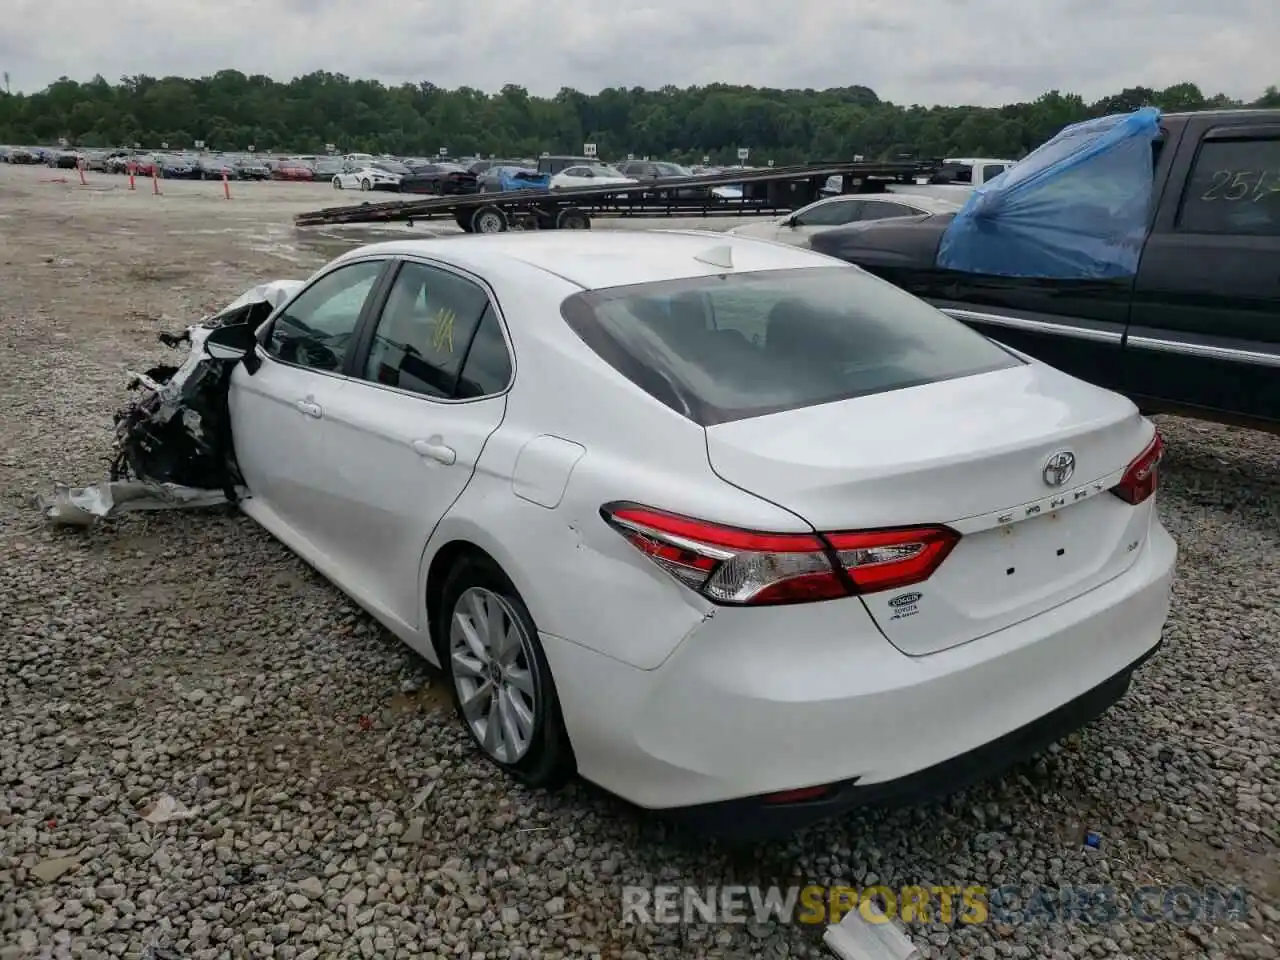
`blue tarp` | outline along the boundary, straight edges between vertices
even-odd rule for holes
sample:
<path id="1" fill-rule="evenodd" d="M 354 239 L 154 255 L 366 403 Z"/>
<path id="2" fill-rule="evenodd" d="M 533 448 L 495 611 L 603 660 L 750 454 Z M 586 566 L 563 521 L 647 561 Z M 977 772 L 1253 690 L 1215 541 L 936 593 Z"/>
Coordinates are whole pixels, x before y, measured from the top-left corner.
<path id="1" fill-rule="evenodd" d="M 976 188 L 943 235 L 936 262 L 943 269 L 1002 276 L 1066 279 L 1105 279 L 1135 275 L 1148 226 L 1153 186 L 1153 142 L 1159 133 L 1160 110 L 1148 106 L 1130 114 L 1113 115 L 1072 125 L 996 178 Z"/>

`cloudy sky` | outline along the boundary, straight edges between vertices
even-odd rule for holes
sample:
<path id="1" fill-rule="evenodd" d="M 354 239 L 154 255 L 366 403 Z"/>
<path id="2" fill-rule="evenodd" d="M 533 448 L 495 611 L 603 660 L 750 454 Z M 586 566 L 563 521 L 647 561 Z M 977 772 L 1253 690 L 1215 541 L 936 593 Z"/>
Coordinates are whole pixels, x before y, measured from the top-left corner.
<path id="1" fill-rule="evenodd" d="M 441 86 L 468 85 L 491 91 L 512 82 L 544 95 L 568 85 L 591 93 L 607 86 L 725 83 L 816 88 L 864 83 L 894 102 L 1002 104 L 1056 88 L 1094 98 L 1134 85 L 1162 87 L 1188 79 L 1206 90 L 1252 99 L 1280 78 L 1280 0 L 868 0 L 404 0 L 7 0 L 0 35 L 0 65 L 15 92 L 38 90 L 60 76 L 201 75 L 230 67 L 283 79 L 319 69 L 389 82 L 429 80 Z"/>

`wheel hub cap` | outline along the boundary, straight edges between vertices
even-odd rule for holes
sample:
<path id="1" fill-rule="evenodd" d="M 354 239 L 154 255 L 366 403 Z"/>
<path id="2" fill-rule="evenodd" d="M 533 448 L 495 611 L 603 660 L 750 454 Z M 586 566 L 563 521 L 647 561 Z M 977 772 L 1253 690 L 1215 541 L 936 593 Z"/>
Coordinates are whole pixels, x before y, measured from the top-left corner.
<path id="1" fill-rule="evenodd" d="M 465 591 L 456 603 L 450 625 L 450 667 L 464 716 L 471 731 L 486 753 L 503 764 L 512 764 L 523 758 L 532 745 L 539 696 L 533 668 L 535 662 L 530 639 L 516 613 L 502 596 L 486 588 L 474 587 Z"/>

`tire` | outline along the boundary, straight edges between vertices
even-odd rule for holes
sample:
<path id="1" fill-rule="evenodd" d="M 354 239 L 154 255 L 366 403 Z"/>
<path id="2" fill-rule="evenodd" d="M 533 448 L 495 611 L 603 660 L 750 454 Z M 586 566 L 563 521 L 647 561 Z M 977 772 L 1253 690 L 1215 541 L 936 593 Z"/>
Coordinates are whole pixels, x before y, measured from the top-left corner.
<path id="1" fill-rule="evenodd" d="M 370 191 L 372 188 L 371 182 L 367 179 L 362 179 L 361 184 L 361 191 Z"/>
<path id="2" fill-rule="evenodd" d="M 332 181 L 333 188 L 339 190 L 343 189 L 343 186 L 339 178 L 340 177 L 335 176 Z"/>
<path id="3" fill-rule="evenodd" d="M 457 716 L 485 757 L 519 782 L 531 787 L 553 789 L 564 784 L 572 775 L 576 766 L 551 673 L 530 613 L 506 575 L 486 558 L 465 558 L 449 574 L 443 587 L 435 628 Z M 496 621 L 505 627 L 506 650 L 494 656 L 494 641 L 488 625 Z M 509 726 L 498 719 L 504 702 Z M 496 685 L 501 697 L 484 694 Z M 485 617 L 475 616 L 478 610 L 492 615 Z M 470 640 L 462 624 L 470 626 Z"/>
<path id="4" fill-rule="evenodd" d="M 508 228 L 509 224 L 506 216 L 500 208 L 491 205 L 478 208 L 473 212 L 470 218 L 471 232 L 479 234 L 491 234 L 505 232 Z"/>
<path id="5" fill-rule="evenodd" d="M 577 208 L 569 207 L 558 212 L 555 225 L 557 229 L 590 229 L 590 218 L 585 212 Z"/>

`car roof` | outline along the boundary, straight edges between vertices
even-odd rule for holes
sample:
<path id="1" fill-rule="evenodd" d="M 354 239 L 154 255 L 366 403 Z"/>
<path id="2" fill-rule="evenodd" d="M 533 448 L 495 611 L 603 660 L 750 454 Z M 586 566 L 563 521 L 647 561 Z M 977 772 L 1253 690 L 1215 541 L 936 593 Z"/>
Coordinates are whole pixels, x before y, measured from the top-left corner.
<path id="1" fill-rule="evenodd" d="M 382 243 L 347 251 L 340 261 L 371 254 L 390 256 L 418 256 L 441 260 L 489 279 L 514 262 L 540 270 L 584 289 L 596 289 L 738 272 L 844 266 L 839 261 L 799 247 L 708 231 L 602 230 L 598 231 L 516 231 L 499 234 L 451 236 Z M 718 265 L 720 257 L 708 257 L 714 264 L 696 258 L 729 247 L 732 269 Z"/>
<path id="2" fill-rule="evenodd" d="M 870 194 L 862 195 L 858 198 L 873 201 L 879 200 L 913 206 L 923 210 L 936 213 L 952 212 L 957 210 L 963 205 L 956 200 L 905 192 L 886 193 L 880 194 Z"/>
<path id="3" fill-rule="evenodd" d="M 1277 108 L 1259 107 L 1247 107 L 1243 108 L 1226 108 L 1189 112 L 1175 112 L 1162 114 L 1161 119 L 1171 119 L 1183 121 L 1193 119 L 1204 119 L 1215 120 L 1240 118 L 1249 120 L 1268 121 L 1274 120 L 1277 115 Z"/>

